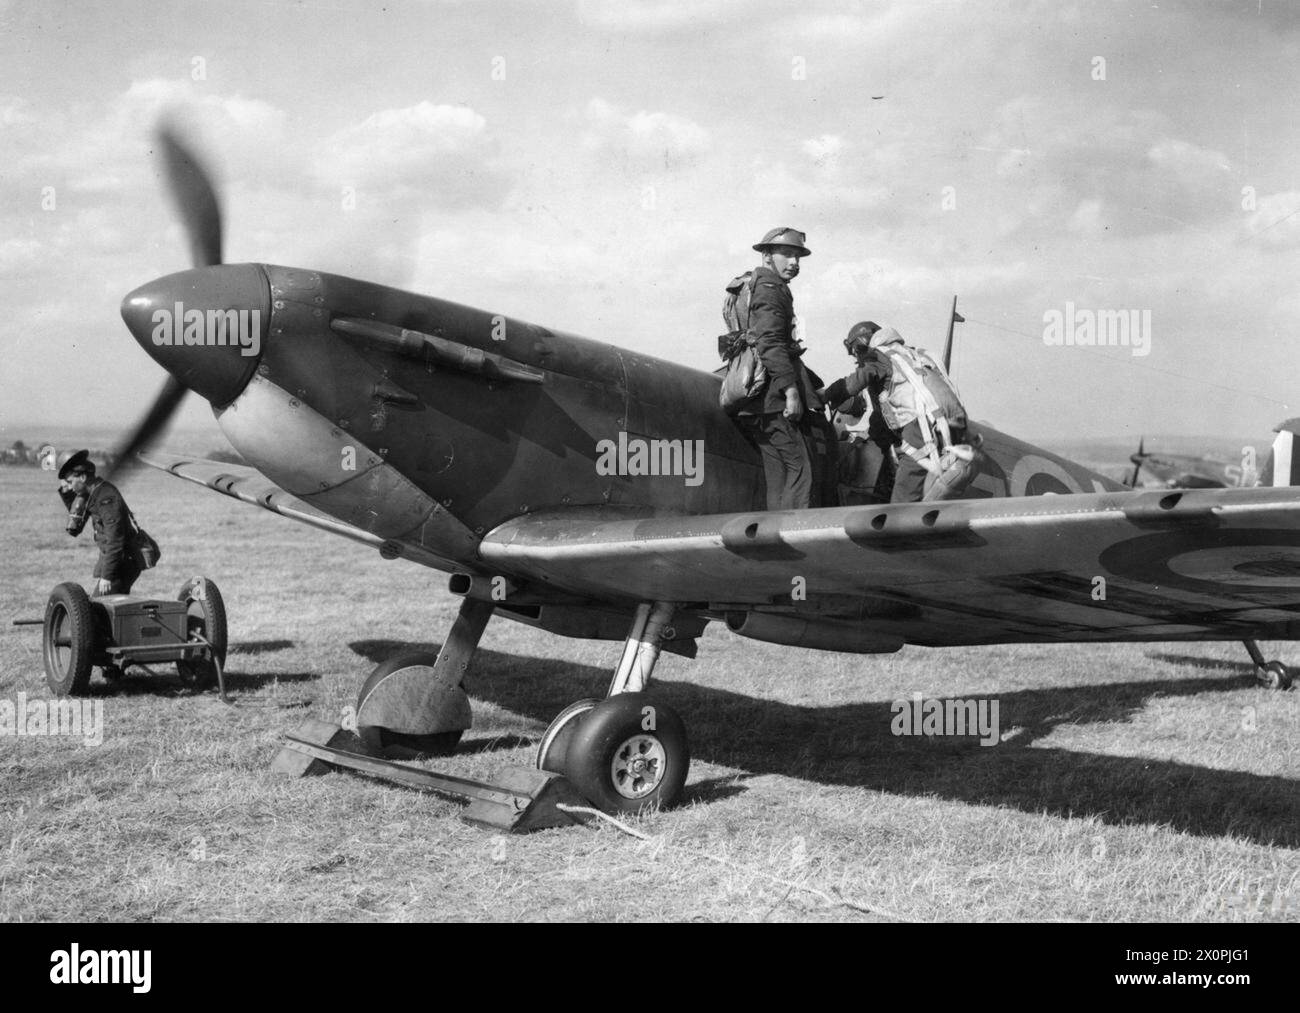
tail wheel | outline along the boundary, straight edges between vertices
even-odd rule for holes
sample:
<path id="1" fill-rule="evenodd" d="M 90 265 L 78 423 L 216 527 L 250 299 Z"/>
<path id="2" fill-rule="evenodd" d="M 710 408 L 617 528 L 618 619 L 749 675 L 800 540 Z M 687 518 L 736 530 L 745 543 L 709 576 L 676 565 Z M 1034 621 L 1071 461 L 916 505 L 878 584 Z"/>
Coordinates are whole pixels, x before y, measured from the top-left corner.
<path id="1" fill-rule="evenodd" d="M 395 746 L 397 752 L 407 751 L 422 755 L 447 755 L 454 752 L 463 734 L 463 729 L 426 733 L 400 732 L 387 727 L 360 723 L 368 717 L 365 709 L 367 699 L 375 689 L 391 677 L 395 677 L 399 685 L 402 681 L 402 672 L 407 669 L 431 670 L 439 658 L 436 652 L 405 651 L 386 659 L 373 670 L 364 682 L 358 695 L 358 734 L 371 749 L 384 752 Z M 427 677 L 422 673 L 414 673 L 421 679 Z"/>
<path id="2" fill-rule="evenodd" d="M 1277 660 L 1269 662 L 1257 670 L 1256 677 L 1259 684 L 1267 689 L 1276 690 L 1285 690 L 1290 688 L 1292 684 L 1292 678 L 1286 665 Z"/>
<path id="3" fill-rule="evenodd" d="M 614 695 L 599 702 L 581 718 L 568 744 L 564 774 L 595 806 L 610 814 L 633 814 L 653 807 L 666 808 L 675 803 L 682 793 L 691 759 L 684 724 L 674 710 L 638 691 Z"/>
<path id="4" fill-rule="evenodd" d="M 546 730 L 539 745 L 536 760 L 537 769 L 563 775 L 566 771 L 568 750 L 574 734 L 584 716 L 599 704 L 600 700 L 592 698 L 572 702 L 554 718 Z"/>
<path id="5" fill-rule="evenodd" d="M 76 583 L 64 582 L 55 587 L 47 600 L 43 632 L 43 658 L 47 684 L 56 696 L 80 696 L 87 692 L 91 675 L 95 624 L 91 603 L 84 589 Z"/>
<path id="6" fill-rule="evenodd" d="M 188 580 L 178 593 L 177 600 L 187 604 L 186 629 L 187 641 L 205 640 L 211 647 L 210 654 L 196 655 L 176 660 L 178 675 L 183 684 L 194 689 L 206 689 L 217 682 L 217 664 L 224 666 L 227 647 L 227 621 L 223 598 L 214 582 L 201 576 Z"/>

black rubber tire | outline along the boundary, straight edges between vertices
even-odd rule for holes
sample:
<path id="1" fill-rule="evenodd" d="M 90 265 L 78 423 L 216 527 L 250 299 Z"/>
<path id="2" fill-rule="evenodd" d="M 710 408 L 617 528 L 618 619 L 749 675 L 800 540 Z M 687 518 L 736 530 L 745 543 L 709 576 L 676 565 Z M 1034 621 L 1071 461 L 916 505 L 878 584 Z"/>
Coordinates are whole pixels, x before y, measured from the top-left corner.
<path id="1" fill-rule="evenodd" d="M 424 735 L 394 732 L 390 729 L 372 725 L 358 726 L 357 733 L 371 751 L 380 752 L 394 751 L 422 756 L 449 755 L 454 752 L 463 734 L 463 729 Z M 357 713 L 360 714 L 364 701 L 375 685 L 391 674 L 403 668 L 413 666 L 431 666 L 438 660 L 436 652 L 406 651 L 387 658 L 376 667 L 365 680 L 358 694 Z"/>
<path id="2" fill-rule="evenodd" d="M 215 583 L 205 577 L 197 576 L 184 583 L 176 599 L 187 604 L 187 637 L 191 639 L 196 632 L 211 644 L 213 655 L 224 668 L 227 646 L 227 618 L 223 598 Z M 176 667 L 181 682 L 188 687 L 200 690 L 208 688 L 217 683 L 217 668 L 212 657 L 195 656 L 176 660 Z"/>
<path id="3" fill-rule="evenodd" d="M 43 631 L 43 659 L 47 685 L 55 696 L 82 696 L 88 691 L 94 652 L 95 619 L 89 597 L 79 584 L 66 582 L 55 586 L 47 601 Z M 60 645 L 57 640 L 67 640 L 66 644 Z"/>
<path id="4" fill-rule="evenodd" d="M 593 805 L 610 814 L 634 814 L 650 808 L 668 808 L 680 797 L 689 770 L 690 754 L 684 724 L 674 710 L 643 693 L 618 693 L 601 701 L 580 722 L 568 746 L 565 775 Z M 627 757 L 634 743 L 658 746 L 662 751 L 662 769 L 652 790 L 630 797 L 618 790 L 616 779 L 629 791 L 633 782 L 614 770 L 616 756 Z"/>
<path id="5" fill-rule="evenodd" d="M 1257 671 L 1257 680 L 1261 686 L 1268 689 L 1281 691 L 1289 689 L 1292 684 L 1292 678 L 1286 665 L 1274 659 Z"/>
<path id="6" fill-rule="evenodd" d="M 601 702 L 596 698 L 586 698 L 569 704 L 549 724 L 539 744 L 535 764 L 537 769 L 562 775 L 566 774 L 567 754 L 572 738 L 584 716 Z"/>

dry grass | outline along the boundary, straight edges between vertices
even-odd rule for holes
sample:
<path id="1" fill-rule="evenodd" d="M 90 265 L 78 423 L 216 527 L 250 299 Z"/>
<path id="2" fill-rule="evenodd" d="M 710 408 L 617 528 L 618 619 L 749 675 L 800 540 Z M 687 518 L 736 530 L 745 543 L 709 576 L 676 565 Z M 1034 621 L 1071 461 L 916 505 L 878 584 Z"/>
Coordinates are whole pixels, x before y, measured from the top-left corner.
<path id="1" fill-rule="evenodd" d="M 228 665 L 236 708 L 183 690 L 173 673 L 91 685 L 106 710 L 103 745 L 58 738 L 0 738 L 0 919 L 27 920 L 568 920 L 874 919 L 841 899 L 910 919 L 1289 920 L 1300 916 L 1300 796 L 1296 784 L 1300 693 L 1272 694 L 1252 688 L 1243 649 L 1229 644 L 907 650 L 896 656 L 868 658 L 768 647 L 711 627 L 694 662 L 667 656 L 657 672 L 659 692 L 686 717 L 695 758 L 683 806 L 637 821 L 648 842 L 606 827 L 502 838 L 463 825 L 456 804 L 340 774 L 286 782 L 266 773 L 280 736 L 307 715 L 336 720 L 373 664 L 397 646 L 436 646 L 458 606 L 441 577 L 151 472 L 124 486 L 136 514 L 163 545 L 164 561 L 136 590 L 169 597 L 191 573 L 212 575 L 227 598 L 233 646 Z M 552 715 L 572 699 L 602 691 L 620 645 L 564 640 L 496 618 L 489 626 L 470 684 L 477 724 L 445 769 L 469 777 L 532 760 L 537 738 Z M 62 533 L 62 510 L 47 473 L 0 468 L 7 559 L 0 594 L 0 699 L 45 694 L 37 629 L 9 628 L 9 618 L 40 615 L 47 591 L 61 579 L 88 580 L 95 549 Z M 891 702 L 912 695 L 998 698 L 1007 742 L 985 749 L 970 740 L 896 738 L 890 734 Z"/>

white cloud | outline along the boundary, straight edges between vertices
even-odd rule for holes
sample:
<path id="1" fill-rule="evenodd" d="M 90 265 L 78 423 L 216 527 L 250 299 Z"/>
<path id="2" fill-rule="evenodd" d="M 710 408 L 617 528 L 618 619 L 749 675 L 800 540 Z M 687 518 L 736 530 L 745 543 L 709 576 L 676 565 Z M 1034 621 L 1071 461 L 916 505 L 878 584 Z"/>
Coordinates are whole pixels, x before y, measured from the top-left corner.
<path id="1" fill-rule="evenodd" d="M 1095 199 L 1088 199 L 1079 203 L 1067 224 L 1070 231 L 1090 238 L 1100 237 L 1106 229 L 1106 222 L 1102 210 L 1102 201 Z"/>
<path id="2" fill-rule="evenodd" d="M 812 159 L 816 165 L 824 167 L 829 166 L 834 166 L 844 148 L 843 138 L 837 135 L 823 134 L 821 136 L 803 141 L 801 145 L 801 150 Z"/>
<path id="3" fill-rule="evenodd" d="M 241 180 L 263 180 L 285 164 L 280 143 L 285 122 L 285 112 L 262 100 L 206 93 L 191 80 L 154 78 L 137 81 L 108 99 L 91 119 L 78 113 L 61 113 L 33 124 L 32 118 L 23 121 L 33 133 L 23 146 L 26 153 L 9 166 L 18 173 L 83 194 L 119 193 L 130 199 L 157 196 L 160 162 L 151 156 L 154 131 L 165 120 L 173 123 L 210 167 L 223 178 L 228 171 Z"/>
<path id="4" fill-rule="evenodd" d="M 1247 215 L 1240 229 L 1243 240 L 1273 249 L 1300 248 L 1300 191 L 1293 190 L 1268 195 L 1258 199 L 1255 211 Z"/>
<path id="5" fill-rule="evenodd" d="M 499 203 L 507 188 L 507 180 L 497 160 L 497 148 L 484 117 L 469 107 L 438 104 L 423 101 L 413 106 L 380 111 L 334 133 L 319 146 L 313 165 L 315 177 L 328 186 L 350 186 L 385 195 L 419 196 L 421 202 L 436 206 L 491 205 Z"/>
<path id="6" fill-rule="evenodd" d="M 34 273 L 42 259 L 43 248 L 40 242 L 27 238 L 11 238 L 0 241 L 0 275 L 21 277 Z"/>
<path id="7" fill-rule="evenodd" d="M 581 142 L 587 151 L 616 164 L 621 163 L 644 170 L 675 171 L 697 165 L 710 149 L 709 133 L 691 119 L 665 112 L 640 111 L 630 115 L 602 98 L 592 98 L 583 110 L 584 129 Z"/>
<path id="8" fill-rule="evenodd" d="M 653 33 L 700 27 L 727 21 L 752 9 L 752 0 L 694 0 L 690 3 L 684 3 L 679 0 L 621 0 L 615 3 L 608 0 L 577 0 L 576 12 L 581 22 L 592 27 L 623 32 L 644 32 Z"/>
<path id="9" fill-rule="evenodd" d="M 900 213 L 898 195 L 905 190 L 912 207 L 919 206 L 921 198 L 915 191 L 920 182 L 909 177 L 905 171 L 905 144 L 900 141 L 867 145 L 846 141 L 841 135 L 823 134 L 802 141 L 780 161 L 755 160 L 751 183 L 754 201 L 770 205 L 775 212 L 787 208 L 805 213 L 821 209 L 838 212 L 872 210 L 877 212 L 892 204 Z M 779 195 L 780 204 L 772 204 L 773 195 Z"/>
<path id="10" fill-rule="evenodd" d="M 837 261 L 806 279 L 805 294 L 809 300 L 847 308 L 867 302 L 875 306 L 894 307 L 906 304 L 938 304 L 946 293 L 950 297 L 954 287 L 960 292 L 979 292 L 983 295 L 1007 290 L 1027 280 L 1028 270 L 1025 262 L 974 264 L 957 264 L 941 269 L 930 265 L 889 257 L 870 257 L 855 261 Z"/>
<path id="11" fill-rule="evenodd" d="M 1228 215 L 1238 189 L 1228 158 L 1220 151 L 1177 137 L 1172 120 L 1163 112 L 1075 98 L 1050 101 L 1040 96 L 1023 96 L 1000 106 L 995 127 L 984 135 L 980 149 L 1000 152 L 996 169 L 1008 202 L 1024 191 L 1055 191 L 1053 217 L 1026 213 L 1017 224 L 1031 234 L 1036 230 L 1065 228 L 1077 234 L 1117 236 L 1160 233 L 1175 228 L 1206 228 Z"/>
<path id="12" fill-rule="evenodd" d="M 245 131 L 257 131 L 262 143 L 271 143 L 277 140 L 285 122 L 285 113 L 270 103 L 240 95 L 224 96 L 207 91 L 204 87 L 188 79 L 151 78 L 135 82 L 118 99 L 109 117 L 116 123 L 130 121 L 141 127 L 150 127 L 166 111 L 179 108 L 181 112 L 198 112 L 204 128 L 212 134 L 215 142 L 222 143 L 238 139 Z"/>
<path id="13" fill-rule="evenodd" d="M 35 117 L 30 111 L 30 103 L 21 97 L 11 96 L 0 96 L 0 128 L 26 124 L 34 122 Z"/>
<path id="14" fill-rule="evenodd" d="M 1148 152 L 1148 157 L 1156 166 L 1192 186 L 1218 183 L 1226 172 L 1231 172 L 1232 167 L 1224 153 L 1201 147 L 1183 140 L 1172 138 L 1163 138 L 1153 145 Z"/>

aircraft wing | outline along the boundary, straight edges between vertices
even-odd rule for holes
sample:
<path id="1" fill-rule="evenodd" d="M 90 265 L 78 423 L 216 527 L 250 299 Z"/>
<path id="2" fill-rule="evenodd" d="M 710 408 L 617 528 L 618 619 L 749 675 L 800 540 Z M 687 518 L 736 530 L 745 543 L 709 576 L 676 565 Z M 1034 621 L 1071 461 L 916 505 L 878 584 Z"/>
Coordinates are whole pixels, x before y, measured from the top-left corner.
<path id="1" fill-rule="evenodd" d="M 592 511 L 554 511 L 515 518 L 490 532 L 479 547 L 483 561 L 505 573 L 593 599 L 675 601 L 729 620 L 768 613 L 815 620 L 882 639 L 934 646 L 1021 642 L 1300 639 L 1300 488 L 1273 488 L 1102 493 L 685 517 L 611 518 Z M 838 650 L 896 649 L 836 646 Z"/>
<path id="2" fill-rule="evenodd" d="M 390 541 L 339 520 L 285 491 L 252 467 L 154 451 L 139 455 L 141 461 L 149 466 L 206 487 L 243 502 L 376 548 L 386 558 L 405 558 L 444 570 L 457 569 L 455 565 L 407 542 Z"/>

